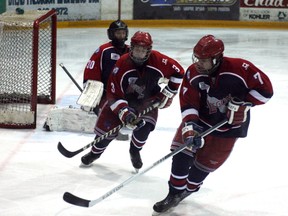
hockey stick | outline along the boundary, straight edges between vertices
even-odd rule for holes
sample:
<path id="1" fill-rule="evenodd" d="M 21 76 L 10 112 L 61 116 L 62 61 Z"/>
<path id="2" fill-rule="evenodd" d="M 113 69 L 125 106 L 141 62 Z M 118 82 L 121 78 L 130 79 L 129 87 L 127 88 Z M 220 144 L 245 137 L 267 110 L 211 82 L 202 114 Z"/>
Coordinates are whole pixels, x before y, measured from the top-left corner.
<path id="1" fill-rule="evenodd" d="M 186 145 L 180 146 L 173 151 L 168 154 L 151 165 L 142 171 L 137 173 L 129 178 L 100 197 L 96 199 L 92 200 L 87 200 L 74 195 L 68 192 L 65 192 L 63 196 L 64 201 L 65 201 L 71 204 L 83 207 L 91 207 L 105 199 L 122 188 L 126 185 L 133 181 L 133 180 L 141 175 L 142 175 L 161 163 L 170 157 L 175 155 L 177 154 L 186 148 L 189 144 L 184 144 Z M 228 122 L 227 120 L 223 120 L 200 134 L 199 136 L 204 137 L 214 131 Z"/>
<path id="2" fill-rule="evenodd" d="M 58 146 L 57 147 L 60 153 L 66 157 L 70 158 L 78 154 L 88 148 L 101 141 L 109 136 L 114 133 L 120 130 L 125 124 L 123 123 L 114 128 L 109 131 L 96 139 L 83 147 L 75 151 L 70 151 L 68 150 L 63 146 L 61 142 L 58 142 Z M 140 113 L 139 113 L 138 117 L 140 117 L 151 111 L 159 106 L 159 102 L 157 102 L 148 107 Z"/>
<path id="3" fill-rule="evenodd" d="M 63 64 L 64 63 L 61 63 L 59 64 L 62 68 L 72 81 L 77 87 L 80 91 L 80 92 L 84 91 L 82 89 L 76 81 L 69 72 Z"/>

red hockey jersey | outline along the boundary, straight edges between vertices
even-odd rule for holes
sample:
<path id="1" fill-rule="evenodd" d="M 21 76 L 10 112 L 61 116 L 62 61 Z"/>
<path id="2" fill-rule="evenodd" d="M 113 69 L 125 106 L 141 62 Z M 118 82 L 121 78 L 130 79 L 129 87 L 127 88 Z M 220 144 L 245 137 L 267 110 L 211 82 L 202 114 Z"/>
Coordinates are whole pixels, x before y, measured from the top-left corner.
<path id="1" fill-rule="evenodd" d="M 129 47 L 127 44 L 125 47 L 124 52 L 122 52 L 114 47 L 111 42 L 109 42 L 100 46 L 93 54 L 90 58 L 88 62 L 84 71 L 83 84 L 84 82 L 84 85 L 87 80 L 94 80 L 101 81 L 104 85 L 104 89 L 106 89 L 106 84 L 107 86 L 108 79 L 116 62 L 123 54 L 128 52 L 129 51 Z"/>
<path id="2" fill-rule="evenodd" d="M 206 129 L 216 124 L 226 118 L 227 104 L 232 97 L 236 97 L 243 101 L 252 102 L 253 106 L 264 104 L 272 97 L 273 93 L 272 85 L 268 77 L 258 68 L 250 62 L 245 59 L 224 57 L 222 62 L 216 73 L 211 76 L 199 74 L 196 70 L 195 64 L 190 65 L 185 74 L 179 95 L 180 97 L 180 103 L 183 122 L 193 121 L 204 127 Z M 248 113 L 247 121 L 240 126 L 233 126 L 227 124 L 218 130 L 214 132 L 214 135 L 218 135 L 226 137 L 246 137 L 250 118 L 250 113 Z"/>
<path id="3" fill-rule="evenodd" d="M 141 66 L 136 66 L 131 59 L 128 54 L 123 55 L 117 62 L 110 77 L 107 92 L 107 99 L 109 100 L 111 109 L 116 113 L 122 108 L 128 105 L 138 110 L 145 109 L 147 104 L 151 103 L 155 97 L 161 90 L 160 83 L 166 78 L 168 87 L 176 94 L 181 83 L 185 71 L 179 63 L 175 60 L 157 51 L 152 50 L 148 60 Z"/>

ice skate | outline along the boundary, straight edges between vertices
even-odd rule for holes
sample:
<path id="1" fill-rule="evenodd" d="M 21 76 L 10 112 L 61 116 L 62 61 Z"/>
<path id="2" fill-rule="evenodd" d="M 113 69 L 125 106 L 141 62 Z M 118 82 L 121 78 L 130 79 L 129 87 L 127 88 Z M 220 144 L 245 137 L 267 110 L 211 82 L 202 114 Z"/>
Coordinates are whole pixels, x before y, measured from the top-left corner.
<path id="1" fill-rule="evenodd" d="M 191 192 L 189 192 L 186 190 L 183 191 L 183 192 L 176 194 L 168 194 L 166 198 L 161 201 L 158 202 L 154 204 L 153 209 L 154 211 L 152 215 L 159 215 L 162 213 L 166 212 L 170 209 L 177 206 L 181 201 L 191 194 Z"/>
<path id="2" fill-rule="evenodd" d="M 90 151 L 90 152 L 83 156 L 82 156 L 81 160 L 82 164 L 79 166 L 87 167 L 91 166 L 93 162 L 99 158 L 101 156 L 98 154 L 94 154 L 94 153 Z"/>
<path id="3" fill-rule="evenodd" d="M 135 169 L 135 172 L 138 173 L 140 168 L 143 166 L 142 160 L 140 154 L 141 153 L 137 150 L 131 150 L 131 149 L 130 147 L 129 154 L 130 152 L 130 157 L 132 164 Z"/>

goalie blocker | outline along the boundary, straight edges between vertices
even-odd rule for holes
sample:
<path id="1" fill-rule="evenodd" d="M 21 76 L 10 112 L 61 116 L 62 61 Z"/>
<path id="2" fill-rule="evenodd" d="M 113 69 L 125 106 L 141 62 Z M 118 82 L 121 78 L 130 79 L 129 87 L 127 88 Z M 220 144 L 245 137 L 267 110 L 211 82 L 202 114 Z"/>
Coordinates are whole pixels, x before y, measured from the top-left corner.
<path id="1" fill-rule="evenodd" d="M 77 101 L 77 104 L 82 106 L 85 111 L 91 111 L 100 103 L 103 93 L 103 83 L 99 81 L 92 80 L 88 80 L 86 83 L 85 87 Z"/>

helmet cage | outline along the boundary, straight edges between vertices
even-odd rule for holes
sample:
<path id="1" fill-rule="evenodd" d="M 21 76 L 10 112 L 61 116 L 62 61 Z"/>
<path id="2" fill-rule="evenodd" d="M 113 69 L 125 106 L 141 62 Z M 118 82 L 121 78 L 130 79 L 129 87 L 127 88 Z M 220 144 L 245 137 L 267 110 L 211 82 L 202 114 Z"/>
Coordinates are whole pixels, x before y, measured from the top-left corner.
<path id="1" fill-rule="evenodd" d="M 205 68 L 198 66 L 200 65 L 196 63 L 199 62 L 199 58 L 197 58 L 193 53 L 192 58 L 193 65 L 195 62 L 196 64 L 196 68 L 199 73 L 204 74 L 210 75 L 214 73 L 216 71 L 220 64 L 222 60 L 223 55 L 213 58 L 209 58 L 209 59 L 211 62 L 211 68 L 209 69 L 203 69 Z"/>
<path id="2" fill-rule="evenodd" d="M 112 22 L 107 30 L 107 34 L 109 39 L 111 40 L 113 44 L 117 46 L 118 45 L 123 46 L 125 42 L 128 38 L 128 33 L 129 33 L 127 25 L 122 21 L 121 20 L 117 20 L 113 22 Z M 118 30 L 124 30 L 126 34 L 125 38 L 121 39 L 119 39 L 115 37 L 115 32 Z"/>
<path id="3" fill-rule="evenodd" d="M 153 41 L 152 40 L 151 35 L 147 32 L 143 32 L 139 31 L 135 33 L 131 39 L 129 55 L 132 60 L 138 65 L 142 65 L 145 61 L 147 61 L 150 55 L 152 48 Z M 144 57 L 135 56 L 134 51 L 135 53 L 135 47 L 143 47 L 143 49 L 146 49 L 146 53 Z"/>
<path id="4" fill-rule="evenodd" d="M 131 43 L 129 54 L 130 57 L 133 61 L 135 63 L 138 65 L 142 65 L 145 61 L 147 61 L 150 55 L 152 48 L 151 46 L 147 47 L 148 46 L 143 46 L 132 44 Z M 144 57 L 139 57 L 135 55 L 135 47 L 139 46 L 137 47 L 144 47 L 142 48 L 146 49 L 146 53 Z"/>

